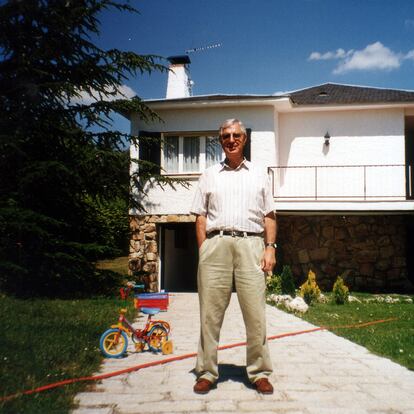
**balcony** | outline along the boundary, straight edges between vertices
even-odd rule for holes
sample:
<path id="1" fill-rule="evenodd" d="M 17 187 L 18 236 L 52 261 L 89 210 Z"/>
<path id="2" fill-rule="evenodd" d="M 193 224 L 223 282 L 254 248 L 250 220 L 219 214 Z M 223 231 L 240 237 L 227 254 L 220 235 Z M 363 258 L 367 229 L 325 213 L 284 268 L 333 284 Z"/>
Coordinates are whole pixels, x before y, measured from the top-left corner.
<path id="1" fill-rule="evenodd" d="M 413 176 L 414 170 L 412 166 L 407 166 L 403 164 L 395 164 L 393 165 L 352 165 L 322 166 L 297 166 L 269 167 L 273 181 L 273 195 L 276 203 L 284 209 L 284 203 L 295 206 L 299 203 L 314 203 L 336 204 L 343 206 L 344 202 L 374 204 L 380 202 L 404 202 L 411 201 L 410 205 L 414 205 Z"/>

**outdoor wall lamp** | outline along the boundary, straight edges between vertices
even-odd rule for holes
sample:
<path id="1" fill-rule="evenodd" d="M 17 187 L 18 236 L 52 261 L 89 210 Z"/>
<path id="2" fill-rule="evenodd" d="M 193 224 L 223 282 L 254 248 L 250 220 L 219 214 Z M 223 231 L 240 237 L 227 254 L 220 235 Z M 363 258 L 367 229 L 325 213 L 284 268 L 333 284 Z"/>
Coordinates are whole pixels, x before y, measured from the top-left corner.
<path id="1" fill-rule="evenodd" d="M 324 144 L 327 146 L 329 146 L 330 142 L 330 136 L 328 131 L 327 131 L 324 137 L 324 141 L 325 139 Z"/>

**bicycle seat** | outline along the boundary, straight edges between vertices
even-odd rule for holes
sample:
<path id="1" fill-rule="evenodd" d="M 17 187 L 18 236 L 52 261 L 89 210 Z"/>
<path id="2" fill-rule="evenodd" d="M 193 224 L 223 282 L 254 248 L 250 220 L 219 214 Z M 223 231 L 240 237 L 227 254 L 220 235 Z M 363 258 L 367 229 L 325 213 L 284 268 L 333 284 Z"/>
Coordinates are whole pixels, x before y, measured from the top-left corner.
<path id="1" fill-rule="evenodd" d="M 153 308 L 144 307 L 140 308 L 140 311 L 145 314 L 150 315 L 154 315 L 160 312 L 160 309 L 158 308 Z"/>

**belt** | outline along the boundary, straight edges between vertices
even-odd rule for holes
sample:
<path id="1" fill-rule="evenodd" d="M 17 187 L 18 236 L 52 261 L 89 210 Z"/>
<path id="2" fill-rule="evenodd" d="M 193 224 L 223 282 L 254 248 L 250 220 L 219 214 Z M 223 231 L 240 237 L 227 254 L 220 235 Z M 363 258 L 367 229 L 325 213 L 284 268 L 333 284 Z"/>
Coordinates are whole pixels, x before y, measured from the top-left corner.
<path id="1" fill-rule="evenodd" d="M 210 232 L 207 235 L 208 238 L 212 237 L 216 235 L 225 235 L 235 237 L 241 237 L 254 236 L 258 237 L 263 235 L 263 233 L 258 233 L 242 231 L 228 230 L 214 230 Z"/>

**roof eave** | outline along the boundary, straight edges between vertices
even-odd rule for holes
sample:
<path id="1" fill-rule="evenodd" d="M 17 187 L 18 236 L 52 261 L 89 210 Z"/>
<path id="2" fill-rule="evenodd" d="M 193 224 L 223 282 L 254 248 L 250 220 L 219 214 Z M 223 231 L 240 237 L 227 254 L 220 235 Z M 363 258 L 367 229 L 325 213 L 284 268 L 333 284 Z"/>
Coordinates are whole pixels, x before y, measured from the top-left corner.
<path id="1" fill-rule="evenodd" d="M 292 103 L 291 107 L 291 111 L 300 112 L 307 111 L 305 112 L 318 111 L 350 110 L 375 109 L 397 109 L 414 108 L 414 102 L 381 102 L 379 103 L 375 102 L 370 103 L 354 103 L 344 104 L 340 103 L 324 104 L 298 104 Z"/>
<path id="2" fill-rule="evenodd" d="M 193 109 L 210 107 L 208 108 L 238 106 L 275 106 L 287 104 L 291 105 L 290 97 L 284 97 L 270 96 L 268 97 L 251 97 L 245 98 L 229 97 L 225 99 L 221 98 L 216 100 L 214 99 L 186 100 L 177 100 L 143 101 L 147 106 L 154 110 L 161 109 L 184 109 L 191 108 Z"/>

